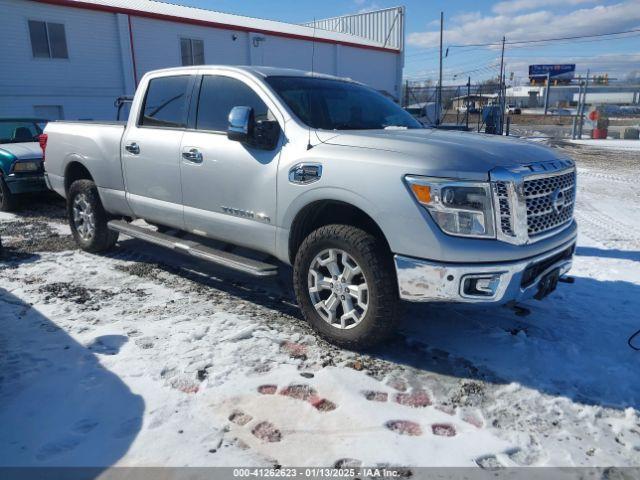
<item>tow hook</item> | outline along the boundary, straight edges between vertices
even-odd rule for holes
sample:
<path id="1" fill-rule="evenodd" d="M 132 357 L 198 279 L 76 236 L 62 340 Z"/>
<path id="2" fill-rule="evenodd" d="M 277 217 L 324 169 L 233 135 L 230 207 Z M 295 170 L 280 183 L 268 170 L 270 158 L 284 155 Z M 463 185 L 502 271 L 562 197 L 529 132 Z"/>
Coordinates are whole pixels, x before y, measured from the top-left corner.
<path id="1" fill-rule="evenodd" d="M 574 284 L 575 282 L 575 277 L 569 276 L 563 276 L 559 278 L 559 282 L 570 284 Z"/>

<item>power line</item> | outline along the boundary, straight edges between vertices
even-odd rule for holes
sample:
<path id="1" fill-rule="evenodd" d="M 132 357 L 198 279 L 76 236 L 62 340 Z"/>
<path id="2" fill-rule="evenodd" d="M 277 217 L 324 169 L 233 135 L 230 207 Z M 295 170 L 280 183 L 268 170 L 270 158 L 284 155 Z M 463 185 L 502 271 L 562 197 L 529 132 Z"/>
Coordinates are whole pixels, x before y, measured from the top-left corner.
<path id="1" fill-rule="evenodd" d="M 609 42 L 621 40 L 625 40 L 638 37 L 640 33 L 635 33 L 623 37 L 609 38 L 597 38 L 585 39 L 565 40 L 561 40 L 556 43 L 546 45 L 530 44 L 520 44 L 512 46 L 511 49 L 520 49 L 543 48 L 555 48 L 563 46 L 573 46 L 579 43 L 590 43 Z M 470 50 L 463 50 L 463 52 L 472 51 Z"/>
<path id="2" fill-rule="evenodd" d="M 615 32 L 599 34 L 571 36 L 532 40 L 522 40 L 505 42 L 505 45 L 514 45 L 534 43 L 540 43 L 554 41 L 568 40 L 593 38 L 610 36 L 631 33 L 640 32 L 640 29 L 633 29 L 625 31 Z M 490 43 L 469 44 L 453 45 L 449 45 L 449 48 L 483 47 L 490 46 L 501 46 L 503 42 L 492 42 Z"/>
<path id="3" fill-rule="evenodd" d="M 512 45 L 511 49 L 549 48 L 556 48 L 564 46 L 572 46 L 578 43 L 588 43 L 607 42 L 623 40 L 635 38 L 640 36 L 640 31 L 630 35 L 613 38 L 600 38 L 564 40 L 558 40 L 558 43 L 547 45 L 528 45 L 523 43 Z M 429 47 L 423 51 L 413 52 L 405 55 L 405 58 L 410 59 L 407 61 L 420 61 L 420 57 L 433 55 L 435 54 L 427 50 L 433 49 L 435 47 Z M 501 46 L 501 43 L 497 45 L 493 44 L 487 45 L 475 46 L 472 48 L 467 48 L 461 51 L 460 54 L 467 54 L 473 52 L 485 50 L 496 51 L 489 47 Z M 456 47 L 461 48 L 466 46 L 461 45 L 455 46 L 449 46 L 449 48 Z M 552 41 L 550 40 L 541 40 L 537 43 Z"/>
<path id="4" fill-rule="evenodd" d="M 464 70 L 445 70 L 446 77 L 449 78 L 469 73 L 482 72 L 488 73 L 498 69 L 498 60 L 497 58 L 487 65 L 482 63 L 468 66 L 471 68 Z M 404 76 L 407 79 L 423 79 L 440 71 L 437 68 L 418 72 L 416 74 Z"/>
<path id="5" fill-rule="evenodd" d="M 534 59 L 546 57 L 547 58 L 566 58 L 602 60 L 606 60 L 608 56 L 626 56 L 628 55 L 633 56 L 639 54 L 625 53 L 611 53 L 601 54 L 581 55 L 577 55 L 573 53 L 554 53 L 545 55 L 538 53 L 532 53 L 534 52 L 524 55 L 516 55 L 509 53 L 505 54 L 509 57 L 507 58 L 519 59 L 523 59 L 532 58 Z"/>
<path id="6" fill-rule="evenodd" d="M 460 55 L 454 56 L 445 57 L 447 66 L 450 66 L 460 64 L 465 64 L 469 62 L 471 57 L 471 62 L 482 58 L 492 58 L 496 56 L 496 52 L 492 50 L 486 49 L 478 49 L 480 50 L 484 50 L 470 57 L 466 54 L 470 51 L 463 51 Z M 406 63 L 419 62 L 424 62 L 426 58 L 418 58 L 415 57 L 406 59 Z M 438 56 L 436 54 L 434 57 Z"/>
<path id="7" fill-rule="evenodd" d="M 493 71 L 497 69 L 499 65 L 500 64 L 496 63 L 492 64 L 483 66 L 473 69 L 455 72 L 447 73 L 451 77 L 455 77 L 460 76 L 466 74 L 479 72 L 488 73 Z"/>

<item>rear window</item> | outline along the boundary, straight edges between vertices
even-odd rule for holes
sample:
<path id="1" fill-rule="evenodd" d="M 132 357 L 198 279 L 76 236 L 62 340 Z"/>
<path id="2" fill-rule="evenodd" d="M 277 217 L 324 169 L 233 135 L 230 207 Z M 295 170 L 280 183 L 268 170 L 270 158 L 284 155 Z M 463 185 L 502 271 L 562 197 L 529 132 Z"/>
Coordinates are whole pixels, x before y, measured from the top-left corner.
<path id="1" fill-rule="evenodd" d="M 42 129 L 35 123 L 30 121 L 0 121 L 0 144 L 13 143 L 21 143 L 38 141 L 37 137 L 42 133 Z"/>
<path id="2" fill-rule="evenodd" d="M 149 126 L 175 128 L 185 128 L 187 121 L 187 88 L 191 76 L 185 75 L 183 76 L 163 77 L 150 80 L 143 108 L 143 112 L 139 124 L 143 126 Z"/>

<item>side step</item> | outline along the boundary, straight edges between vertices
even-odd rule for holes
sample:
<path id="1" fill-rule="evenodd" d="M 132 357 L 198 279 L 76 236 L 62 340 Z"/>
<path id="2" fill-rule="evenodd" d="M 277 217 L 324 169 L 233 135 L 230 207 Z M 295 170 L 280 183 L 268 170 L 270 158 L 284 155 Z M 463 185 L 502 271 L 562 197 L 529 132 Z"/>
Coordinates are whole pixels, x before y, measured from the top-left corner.
<path id="1" fill-rule="evenodd" d="M 276 276 L 278 272 L 277 266 L 231 253 L 205 246 L 195 241 L 186 240 L 136 226 L 121 220 L 113 220 L 108 222 L 109 229 L 119 232 L 131 237 L 146 241 L 153 244 L 191 255 L 198 258 L 232 269 L 256 276 Z"/>

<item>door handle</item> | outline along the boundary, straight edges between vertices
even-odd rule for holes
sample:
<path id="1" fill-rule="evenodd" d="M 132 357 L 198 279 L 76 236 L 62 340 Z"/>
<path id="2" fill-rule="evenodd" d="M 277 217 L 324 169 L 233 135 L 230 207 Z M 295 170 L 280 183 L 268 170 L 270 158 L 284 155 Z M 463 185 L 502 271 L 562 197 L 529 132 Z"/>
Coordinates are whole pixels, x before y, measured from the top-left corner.
<path id="1" fill-rule="evenodd" d="M 136 155 L 140 153 L 140 148 L 138 144 L 134 142 L 131 143 L 124 146 L 125 150 L 131 153 Z"/>
<path id="2" fill-rule="evenodd" d="M 195 148 L 190 148 L 187 150 L 186 148 L 182 153 L 182 157 L 186 160 L 191 161 L 189 162 L 199 163 L 203 161 L 203 156 L 201 152 L 197 149 Z"/>

